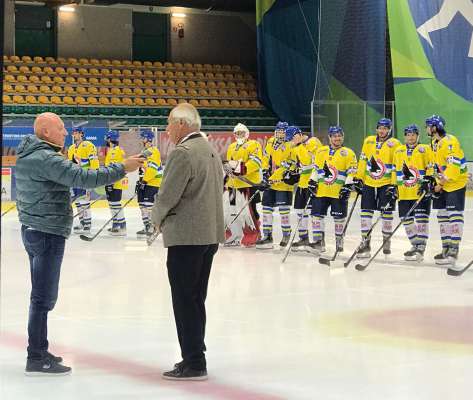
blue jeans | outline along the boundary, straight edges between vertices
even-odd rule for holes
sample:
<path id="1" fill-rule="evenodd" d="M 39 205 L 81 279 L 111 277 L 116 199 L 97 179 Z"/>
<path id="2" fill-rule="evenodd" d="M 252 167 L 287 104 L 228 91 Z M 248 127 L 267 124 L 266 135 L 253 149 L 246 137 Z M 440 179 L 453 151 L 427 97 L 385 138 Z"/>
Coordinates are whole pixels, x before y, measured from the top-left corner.
<path id="1" fill-rule="evenodd" d="M 28 359 L 42 359 L 48 349 L 47 330 L 47 322 L 48 312 L 54 308 L 58 295 L 59 276 L 65 248 L 65 237 L 38 231 L 23 225 L 21 231 L 23 243 L 29 257 L 32 288 L 30 298 L 30 302 L 28 326 Z"/>

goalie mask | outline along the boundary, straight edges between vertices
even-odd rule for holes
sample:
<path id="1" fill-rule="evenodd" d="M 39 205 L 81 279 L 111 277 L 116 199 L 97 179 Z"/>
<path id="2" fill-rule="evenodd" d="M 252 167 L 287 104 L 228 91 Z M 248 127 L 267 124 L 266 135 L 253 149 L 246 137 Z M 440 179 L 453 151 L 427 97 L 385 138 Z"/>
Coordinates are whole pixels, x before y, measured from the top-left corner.
<path id="1" fill-rule="evenodd" d="M 240 123 L 238 123 L 234 128 L 233 132 L 237 143 L 239 146 L 243 144 L 248 140 L 249 136 L 250 133 L 248 129 L 244 124 Z"/>

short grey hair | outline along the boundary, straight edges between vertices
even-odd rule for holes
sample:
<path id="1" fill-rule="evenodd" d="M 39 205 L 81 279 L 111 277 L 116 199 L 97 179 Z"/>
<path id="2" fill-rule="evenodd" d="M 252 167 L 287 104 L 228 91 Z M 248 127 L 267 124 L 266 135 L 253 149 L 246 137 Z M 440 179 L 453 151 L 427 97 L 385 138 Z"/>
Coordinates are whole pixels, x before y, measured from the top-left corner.
<path id="1" fill-rule="evenodd" d="M 169 122 L 179 122 L 184 123 L 191 129 L 198 132 L 201 128 L 201 119 L 198 111 L 192 104 L 188 103 L 182 103 L 173 108 L 168 117 Z"/>

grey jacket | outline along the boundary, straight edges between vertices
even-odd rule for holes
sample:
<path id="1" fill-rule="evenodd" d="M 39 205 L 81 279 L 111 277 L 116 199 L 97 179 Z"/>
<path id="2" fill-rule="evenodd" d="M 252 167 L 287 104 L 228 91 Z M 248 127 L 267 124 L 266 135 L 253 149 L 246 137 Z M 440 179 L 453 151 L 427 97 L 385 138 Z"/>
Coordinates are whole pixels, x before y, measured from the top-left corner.
<path id="1" fill-rule="evenodd" d="M 196 133 L 180 144 L 172 151 L 167 161 L 162 182 L 152 213 L 152 219 L 155 225 L 161 228 L 165 247 L 180 245 L 200 245 L 224 243 L 224 224 L 222 199 L 223 189 L 223 170 L 220 157 L 207 141 L 200 134 Z"/>
<path id="2" fill-rule="evenodd" d="M 19 214 L 19 219 L 21 223 L 39 231 L 60 235 L 66 237 L 70 236 L 73 219 L 69 187 L 86 188 L 93 188 L 113 183 L 126 175 L 122 164 L 116 164 L 97 170 L 85 170 L 68 160 L 51 145 L 41 140 L 33 134 L 24 138 L 18 148 L 16 170 L 17 207 Z"/>

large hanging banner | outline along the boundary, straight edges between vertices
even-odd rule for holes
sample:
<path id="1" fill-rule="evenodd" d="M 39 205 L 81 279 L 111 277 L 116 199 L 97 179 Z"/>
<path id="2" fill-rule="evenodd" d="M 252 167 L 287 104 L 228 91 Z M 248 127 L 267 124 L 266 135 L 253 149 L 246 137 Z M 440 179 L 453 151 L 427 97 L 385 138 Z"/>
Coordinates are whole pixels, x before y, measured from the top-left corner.
<path id="1" fill-rule="evenodd" d="M 459 138 L 469 160 L 473 159 L 473 143 L 471 139 L 473 131 L 473 0 L 388 0 L 388 15 L 390 34 L 392 63 L 395 88 L 397 118 L 398 126 L 405 126 L 412 123 L 424 126 L 425 117 L 432 114 L 442 115 L 447 120 L 447 130 Z"/>

